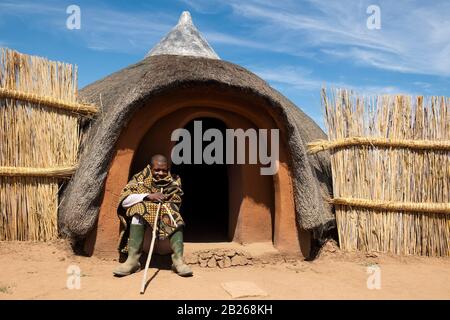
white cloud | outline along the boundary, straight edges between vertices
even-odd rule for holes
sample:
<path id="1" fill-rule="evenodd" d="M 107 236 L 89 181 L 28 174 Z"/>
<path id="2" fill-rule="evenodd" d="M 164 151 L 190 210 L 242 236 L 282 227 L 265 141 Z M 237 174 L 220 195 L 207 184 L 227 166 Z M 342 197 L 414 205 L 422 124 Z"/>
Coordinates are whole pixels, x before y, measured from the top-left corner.
<path id="1" fill-rule="evenodd" d="M 132 12 L 124 12 L 108 8 L 95 4 L 80 4 L 81 14 L 81 30 L 72 31 L 66 30 L 66 20 L 68 16 L 66 12 L 67 5 L 54 1 L 47 1 L 43 3 L 24 1 L 20 3 L 4 1 L 0 3 L 0 16 L 17 16 L 22 18 L 31 17 L 28 22 L 37 28 L 44 29 L 50 33 L 69 36 L 77 41 L 82 41 L 89 48 L 96 50 L 103 50 L 132 53 L 148 50 L 167 32 L 175 25 L 178 17 L 159 12 L 144 10 Z"/>
<path id="2" fill-rule="evenodd" d="M 66 7 L 63 5 L 53 5 L 40 3 L 27 2 L 23 2 L 19 3 L 12 1 L 2 1 L 0 4 L 0 15 L 7 15 L 32 14 L 41 14 L 56 13 L 60 13 L 65 14 Z"/>
<path id="3" fill-rule="evenodd" d="M 126 13 L 108 9 L 94 10 L 84 10 L 82 25 L 79 35 L 86 43 L 88 47 L 94 50 L 104 50 L 120 52 L 132 52 L 150 50 L 161 38 L 166 33 L 176 24 L 177 17 L 170 17 L 152 12 Z M 166 21 L 173 21 L 171 24 Z"/>
<path id="4" fill-rule="evenodd" d="M 221 2 L 217 2 L 209 0 L 181 0 L 181 2 L 185 3 L 189 7 L 193 9 L 197 12 L 204 14 L 212 14 L 217 13 L 224 9 L 227 6 L 225 2 L 219 1 Z"/>
<path id="5" fill-rule="evenodd" d="M 339 1 L 321 1 L 311 0 L 312 7 L 318 10 L 321 14 L 314 15 L 310 19 L 308 13 L 302 13 L 291 16 L 291 20 L 279 18 L 273 22 L 285 29 L 298 30 L 299 28 L 307 34 L 305 37 L 312 48 L 333 48 L 343 53 L 343 59 L 354 59 L 355 62 L 373 66 L 378 68 L 404 72 L 450 75 L 450 23 L 447 17 L 450 12 L 450 3 L 438 5 L 429 3 L 428 7 L 424 7 L 421 2 L 401 1 L 379 1 L 382 25 L 381 30 L 367 30 L 366 25 L 367 14 L 365 10 L 371 2 L 367 1 L 354 2 L 349 0 Z M 309 20 L 297 27 L 297 18 Z"/>
<path id="6" fill-rule="evenodd" d="M 223 33 L 211 31 L 205 31 L 207 32 L 202 32 L 207 40 L 212 43 L 216 43 L 227 44 L 237 46 L 252 48 L 256 49 L 273 50 L 270 47 L 259 42 L 240 38 L 238 37 Z"/>
<path id="7" fill-rule="evenodd" d="M 305 56 L 323 60 L 331 58 L 380 69 L 385 69 L 400 72 L 450 76 L 450 2 L 444 0 L 429 2 L 414 0 L 376 0 L 381 9 L 381 30 L 368 30 L 366 26 L 367 8 L 374 1 L 370 0 L 344 0 L 334 1 L 312 0 L 297 1 L 291 0 L 280 1 L 258 0 L 230 0 L 226 3 L 218 0 L 181 0 L 184 4 L 196 11 L 206 13 L 230 12 L 238 17 L 245 28 L 245 35 L 223 33 L 221 26 L 207 30 L 202 30 L 209 42 L 274 52 L 280 52 L 295 56 Z M 174 26 L 178 18 L 172 14 L 163 14 L 149 9 L 131 12 L 124 12 L 89 3 L 81 5 L 82 15 L 82 30 L 69 33 L 93 50 L 107 50 L 132 53 L 148 51 L 165 34 Z M 19 3 L 9 0 L 0 1 L 0 18 L 5 15 L 32 16 L 40 15 L 44 18 L 30 19 L 30 23 L 55 33 L 65 29 L 66 5 L 53 0 L 42 3 L 23 1 Z"/>
<path id="8" fill-rule="evenodd" d="M 275 87 L 281 85 L 304 91 L 309 91 L 319 96 L 321 88 L 339 89 L 339 88 L 352 90 L 356 93 L 364 95 L 402 94 L 411 95 L 416 95 L 417 93 L 411 91 L 397 86 L 389 86 L 383 85 L 379 86 L 375 85 L 356 85 L 345 82 L 320 80 L 313 77 L 311 71 L 297 66 L 284 65 L 270 68 L 255 66 L 249 66 L 248 68 L 263 79 L 270 83 Z"/>
<path id="9" fill-rule="evenodd" d="M 264 67 L 250 66 L 249 69 L 250 70 L 266 81 L 272 83 L 284 84 L 297 89 L 317 91 L 318 92 L 324 83 L 318 80 L 311 78 L 311 71 L 295 66 L 290 66 L 286 65 L 284 66 L 279 66 L 275 68 L 268 68 Z"/>
<path id="10" fill-rule="evenodd" d="M 441 0 L 432 2 L 400 0 L 399 1 L 379 0 L 376 4 L 381 8 L 381 30 L 370 30 L 365 26 L 369 15 L 365 12 L 369 5 L 374 4 L 372 0 L 355 1 L 351 0 L 327 1 L 317 0 L 271 2 L 266 0 L 230 0 L 229 3 L 235 15 L 253 21 L 255 28 L 251 41 L 269 43 L 273 47 L 290 54 L 307 50 L 317 55 L 321 54 L 381 69 L 412 73 L 450 76 L 450 2 Z M 197 7 L 201 6 L 202 2 L 196 2 Z M 211 7 L 211 1 L 207 4 Z"/>

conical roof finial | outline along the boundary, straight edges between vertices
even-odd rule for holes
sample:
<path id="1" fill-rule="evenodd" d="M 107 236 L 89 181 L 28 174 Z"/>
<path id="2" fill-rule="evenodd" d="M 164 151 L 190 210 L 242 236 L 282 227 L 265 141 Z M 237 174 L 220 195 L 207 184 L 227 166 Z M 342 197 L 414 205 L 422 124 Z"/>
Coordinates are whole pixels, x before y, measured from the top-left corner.
<path id="1" fill-rule="evenodd" d="M 183 11 L 182 14 L 181 14 L 177 24 L 179 25 L 182 24 L 193 24 L 191 16 L 189 12 L 190 11 Z"/>
<path id="2" fill-rule="evenodd" d="M 187 11 L 183 11 L 177 24 L 160 42 L 147 53 L 146 57 L 158 55 L 181 55 L 203 57 L 214 59 L 220 59 L 219 57 L 204 38 L 202 36 L 193 23 L 190 13 Z"/>

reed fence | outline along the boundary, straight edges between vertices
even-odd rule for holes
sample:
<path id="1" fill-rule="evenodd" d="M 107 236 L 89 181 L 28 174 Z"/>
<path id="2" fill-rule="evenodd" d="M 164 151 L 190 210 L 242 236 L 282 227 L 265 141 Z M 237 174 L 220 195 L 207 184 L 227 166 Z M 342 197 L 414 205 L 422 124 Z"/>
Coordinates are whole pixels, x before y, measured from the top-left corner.
<path id="1" fill-rule="evenodd" d="M 443 97 L 412 97 L 399 95 L 395 96 L 362 97 L 345 90 L 335 90 L 330 93 L 323 89 L 322 94 L 325 116 L 325 122 L 328 132 L 328 141 L 315 141 L 309 144 L 309 152 L 313 153 L 325 150 L 330 151 L 333 182 L 333 199 L 329 199 L 335 206 L 340 246 L 345 251 L 375 251 L 406 255 L 449 256 L 450 252 L 450 99 Z"/>
<path id="2" fill-rule="evenodd" d="M 24 54 L 8 49 L 1 49 L 0 56 L 0 240 L 38 240 L 43 241 L 55 239 L 58 234 L 57 224 L 58 192 L 62 180 L 69 178 L 76 168 L 80 135 L 80 115 L 91 116 L 97 112 L 95 107 L 77 102 L 77 68 L 71 65 Z"/>

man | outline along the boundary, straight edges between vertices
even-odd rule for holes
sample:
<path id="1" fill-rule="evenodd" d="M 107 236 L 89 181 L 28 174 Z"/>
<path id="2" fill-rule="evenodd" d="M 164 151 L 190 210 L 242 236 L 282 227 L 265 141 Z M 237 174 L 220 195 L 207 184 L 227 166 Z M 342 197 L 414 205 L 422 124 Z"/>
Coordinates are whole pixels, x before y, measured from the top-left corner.
<path id="1" fill-rule="evenodd" d="M 179 177 L 170 173 L 167 159 L 162 155 L 153 155 L 150 165 L 140 172 L 134 175 L 124 188 L 120 196 L 118 208 L 118 214 L 121 224 L 121 230 L 119 244 L 119 251 L 124 252 L 128 251 L 128 256 L 126 261 L 118 266 L 113 272 L 116 276 L 124 276 L 129 275 L 140 270 L 141 266 L 140 261 L 144 237 L 145 226 L 146 222 L 153 228 L 159 203 L 161 203 L 156 233 L 160 241 L 169 237 L 172 250 L 172 270 L 181 276 L 193 276 L 192 270 L 183 260 L 183 232 L 184 222 L 179 212 L 183 192 L 181 186 L 181 181 Z"/>

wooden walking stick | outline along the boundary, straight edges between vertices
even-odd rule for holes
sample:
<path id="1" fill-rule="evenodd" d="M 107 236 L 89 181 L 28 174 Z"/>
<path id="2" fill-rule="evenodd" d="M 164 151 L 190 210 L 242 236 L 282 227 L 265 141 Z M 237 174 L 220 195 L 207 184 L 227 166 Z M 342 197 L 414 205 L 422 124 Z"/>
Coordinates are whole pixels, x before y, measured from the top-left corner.
<path id="1" fill-rule="evenodd" d="M 142 280 L 140 294 L 143 294 L 145 290 L 145 287 L 147 279 L 147 274 L 152 254 L 156 238 L 157 223 L 162 203 L 163 202 L 159 202 L 156 215 L 155 217 L 154 224 L 152 232 L 152 239 L 145 266 L 143 279 Z M 163 190 L 161 187 L 161 194 Z"/>

